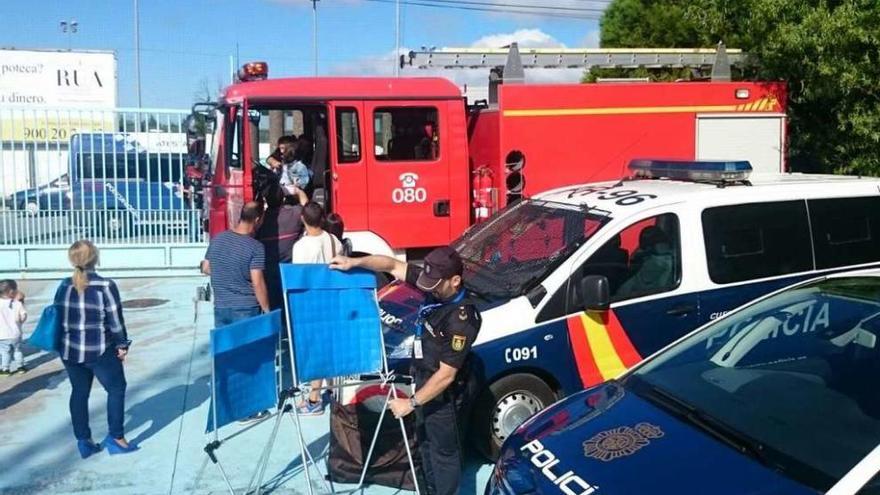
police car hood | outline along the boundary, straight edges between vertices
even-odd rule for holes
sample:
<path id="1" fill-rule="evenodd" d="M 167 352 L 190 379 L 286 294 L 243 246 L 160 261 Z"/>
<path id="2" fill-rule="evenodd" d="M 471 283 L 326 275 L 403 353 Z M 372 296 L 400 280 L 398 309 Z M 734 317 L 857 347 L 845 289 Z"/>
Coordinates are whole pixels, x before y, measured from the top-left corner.
<path id="1" fill-rule="evenodd" d="M 654 406 L 618 384 L 611 383 L 574 395 L 552 406 L 527 422 L 505 444 L 487 493 L 531 493 L 569 495 L 585 495 L 655 493 L 778 494 L 815 493 L 779 474 Z"/>

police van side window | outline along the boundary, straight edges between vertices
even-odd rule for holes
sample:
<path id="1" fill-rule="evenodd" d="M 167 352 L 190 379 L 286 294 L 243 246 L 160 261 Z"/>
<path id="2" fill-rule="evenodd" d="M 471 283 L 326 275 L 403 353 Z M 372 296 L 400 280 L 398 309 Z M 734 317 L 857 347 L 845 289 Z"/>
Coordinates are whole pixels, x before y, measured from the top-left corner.
<path id="1" fill-rule="evenodd" d="M 380 161 L 432 161 L 439 158 L 439 149 L 440 138 L 438 126 L 438 113 L 436 108 L 430 107 L 396 107 L 392 108 L 378 108 L 373 115 L 375 158 Z"/>
<path id="2" fill-rule="evenodd" d="M 360 135 L 357 110 L 353 108 L 338 108 L 336 111 L 336 131 L 338 163 L 354 163 L 360 161 L 361 155 Z"/>
<path id="3" fill-rule="evenodd" d="M 681 251 L 678 217 L 673 214 L 663 214 L 634 223 L 621 231 L 592 254 L 584 264 L 575 270 L 567 282 L 561 286 L 538 316 L 537 321 L 543 321 L 583 311 L 579 292 L 580 280 L 587 275 L 603 275 L 609 280 L 611 301 L 616 302 L 671 291 L 679 286 L 681 278 Z"/>
<path id="4" fill-rule="evenodd" d="M 712 281 L 719 284 L 724 284 L 813 270 L 813 255 L 805 201 L 786 201 L 707 208 L 702 214 L 702 220 L 709 275 Z"/>
<path id="5" fill-rule="evenodd" d="M 830 268 L 874 262 L 880 260 L 880 197 L 864 197 L 860 198 L 844 198 L 809 200 L 808 205 L 815 249 L 817 269 Z"/>

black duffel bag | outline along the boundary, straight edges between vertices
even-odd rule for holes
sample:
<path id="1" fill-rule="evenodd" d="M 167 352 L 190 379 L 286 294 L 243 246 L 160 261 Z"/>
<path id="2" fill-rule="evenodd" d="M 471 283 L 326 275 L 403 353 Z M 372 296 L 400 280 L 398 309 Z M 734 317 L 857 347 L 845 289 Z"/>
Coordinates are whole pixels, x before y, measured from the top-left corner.
<path id="1" fill-rule="evenodd" d="M 359 481 L 364 462 L 379 420 L 379 413 L 370 410 L 361 404 L 343 405 L 336 401 L 331 401 L 330 442 L 328 460 L 328 470 L 330 482 L 355 483 Z M 398 421 L 388 409 L 385 414 L 364 483 L 379 485 L 412 491 L 415 487 Z M 420 467 L 420 462 L 415 435 L 415 414 L 409 414 L 404 420 L 411 452 L 417 471 Z M 424 486 L 420 481 L 420 489 Z"/>

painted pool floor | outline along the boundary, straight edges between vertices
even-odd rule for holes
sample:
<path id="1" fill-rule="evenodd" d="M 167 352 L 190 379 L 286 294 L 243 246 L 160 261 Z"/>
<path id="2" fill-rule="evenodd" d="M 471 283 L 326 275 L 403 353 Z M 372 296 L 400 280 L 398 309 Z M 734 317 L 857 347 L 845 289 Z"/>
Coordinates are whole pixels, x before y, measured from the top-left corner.
<path id="1" fill-rule="evenodd" d="M 218 469 L 208 461 L 203 449 L 211 437 L 204 434 L 209 402 L 210 359 L 208 352 L 209 333 L 213 321 L 211 303 L 199 303 L 197 322 L 192 298 L 202 278 L 119 279 L 123 300 L 154 298 L 168 301 L 152 308 L 126 310 L 125 315 L 130 337 L 135 342 L 125 366 L 127 382 L 125 430 L 128 439 L 141 447 L 135 454 L 110 457 L 105 451 L 84 460 L 77 453 L 68 413 L 69 383 L 58 357 L 25 347 L 27 374 L 0 377 L 0 494 L 130 494 L 229 493 Z M 285 418 L 281 423 L 264 479 L 264 493 L 287 494 L 308 494 L 305 474 L 299 459 L 299 446 L 293 421 Z M 271 435 L 273 421 L 266 421 L 224 443 L 216 452 L 237 493 L 242 493 L 253 475 L 264 445 Z M 302 418 L 305 439 L 322 472 L 312 476 L 314 493 L 329 493 L 329 487 L 322 481 L 329 438 L 329 415 Z M 55 292 L 56 282 L 22 282 L 31 319 L 24 328 L 28 335 L 42 309 Z M 482 494 L 491 467 L 470 452 L 465 468 L 461 494 Z M 94 440 L 99 441 L 106 435 L 105 393 L 95 382 L 90 403 L 91 426 Z M 393 489 L 369 485 L 364 493 L 398 493 Z M 221 438 L 244 428 L 238 425 L 221 428 Z M 343 485 L 334 486 L 339 491 L 350 487 Z"/>

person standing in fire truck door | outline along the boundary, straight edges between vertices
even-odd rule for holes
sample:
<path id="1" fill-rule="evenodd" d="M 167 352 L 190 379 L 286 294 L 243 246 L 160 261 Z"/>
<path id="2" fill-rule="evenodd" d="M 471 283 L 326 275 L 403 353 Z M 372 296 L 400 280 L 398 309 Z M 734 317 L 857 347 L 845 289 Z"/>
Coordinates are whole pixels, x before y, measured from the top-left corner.
<path id="1" fill-rule="evenodd" d="M 268 165 L 278 178 L 281 186 L 294 186 L 304 190 L 308 190 L 311 182 L 311 171 L 303 161 L 305 154 L 303 146 L 303 142 L 292 135 L 288 136 L 281 136 L 277 142 L 278 147 L 267 160 Z"/>
<path id="2" fill-rule="evenodd" d="M 481 318 L 479 312 L 468 298 L 463 285 L 463 263 L 457 252 L 448 246 L 431 251 L 424 260 L 424 268 L 385 256 L 375 255 L 358 258 L 336 257 L 331 261 L 331 269 L 347 270 L 354 267 L 366 268 L 376 272 L 390 272 L 397 280 L 403 280 L 428 294 L 427 302 L 420 307 L 410 371 L 415 378 L 416 392 L 411 398 L 393 400 L 389 407 L 398 419 L 416 411 L 424 474 L 430 495 L 458 495 L 461 478 L 461 452 L 455 408 L 456 396 L 462 390 L 453 385 L 461 369 L 467 371 L 466 361 L 480 328 Z"/>

